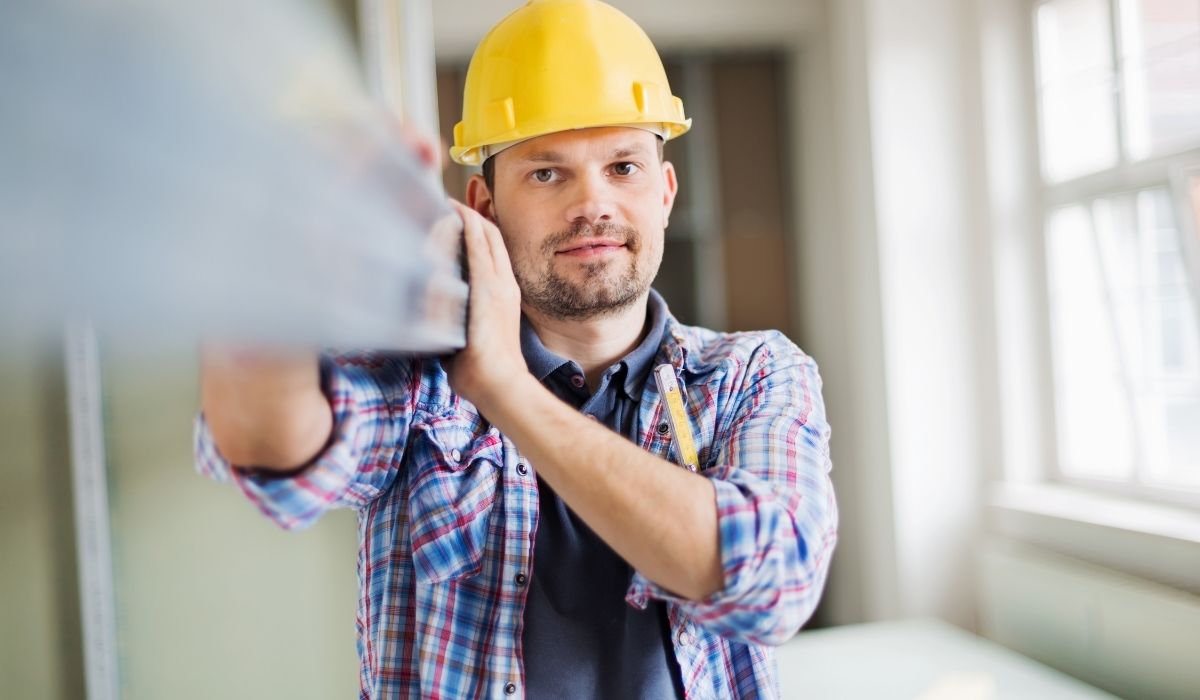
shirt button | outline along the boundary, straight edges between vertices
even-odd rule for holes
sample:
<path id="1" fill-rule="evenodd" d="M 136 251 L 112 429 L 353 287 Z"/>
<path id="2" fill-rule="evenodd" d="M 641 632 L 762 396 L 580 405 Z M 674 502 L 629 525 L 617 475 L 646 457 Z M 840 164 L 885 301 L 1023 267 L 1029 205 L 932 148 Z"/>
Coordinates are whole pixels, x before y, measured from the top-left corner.
<path id="1" fill-rule="evenodd" d="M 525 475 L 528 473 L 528 469 L 527 465 L 523 462 L 518 462 L 516 468 L 517 472 L 521 475 Z"/>
<path id="2" fill-rule="evenodd" d="M 461 460 L 462 456 L 460 449 L 453 449 L 449 455 L 453 461 L 457 463 Z"/>
<path id="3" fill-rule="evenodd" d="M 585 378 L 581 375 L 577 374 L 572 376 L 571 380 L 571 384 L 577 388 L 582 388 L 585 383 Z"/>
<path id="4" fill-rule="evenodd" d="M 504 686 L 504 691 L 506 695 L 512 695 L 516 693 L 516 685 L 510 682 Z"/>
<path id="5" fill-rule="evenodd" d="M 682 631 L 679 635 L 678 639 L 680 646 L 690 646 L 693 641 L 693 636 L 686 631 Z"/>
<path id="6" fill-rule="evenodd" d="M 515 575 L 514 579 L 517 585 L 522 587 L 526 585 L 527 581 L 527 576 L 523 573 L 519 573 Z"/>
<path id="7" fill-rule="evenodd" d="M 657 432 L 664 435 L 669 432 L 670 429 L 668 423 L 664 422 L 658 424 L 656 428 Z"/>

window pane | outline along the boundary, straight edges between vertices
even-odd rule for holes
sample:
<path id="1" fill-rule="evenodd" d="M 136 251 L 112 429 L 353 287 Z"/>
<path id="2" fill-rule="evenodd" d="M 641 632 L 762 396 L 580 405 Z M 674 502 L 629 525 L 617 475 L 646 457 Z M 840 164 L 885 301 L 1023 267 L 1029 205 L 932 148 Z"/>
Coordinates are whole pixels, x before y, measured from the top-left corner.
<path id="1" fill-rule="evenodd" d="M 1169 194 L 1164 188 L 1098 199 L 1089 208 L 1078 206 L 1057 211 L 1049 220 L 1048 233 L 1059 449 L 1063 473 L 1073 476 L 1106 479 L 1128 478 L 1164 487 L 1200 487 L 1200 334 L 1197 310 Z"/>
<path id="2" fill-rule="evenodd" d="M 1191 206 L 1194 217 L 1194 222 L 1193 231 L 1196 236 L 1195 244 L 1200 246 L 1200 173 L 1190 177 L 1190 192 Z M 1200 270 L 1195 273 L 1200 275 Z"/>
<path id="3" fill-rule="evenodd" d="M 1165 189 L 1139 192 L 1136 197 L 1137 233 L 1139 240 L 1140 295 L 1139 308 L 1141 337 L 1145 345 L 1144 363 L 1134 366 L 1134 379 L 1142 438 L 1147 481 L 1164 486 L 1200 486 L 1200 331 L 1197 326 L 1196 304 L 1186 271 L 1179 233 L 1174 220 L 1171 198 Z"/>
<path id="4" fill-rule="evenodd" d="M 1117 161 L 1117 145 L 1110 15 L 1107 0 L 1053 0 L 1038 7 L 1036 20 L 1038 37 L 1038 78 L 1040 99 L 1042 172 L 1047 181 L 1058 182 L 1113 166 Z"/>
<path id="5" fill-rule="evenodd" d="M 1080 205 L 1056 211 L 1050 216 L 1047 231 L 1058 453 L 1061 467 L 1065 475 L 1106 479 L 1132 478 L 1134 456 L 1132 419 L 1129 395 L 1123 385 L 1113 320 L 1105 302 L 1107 293 L 1088 210 Z"/>
<path id="6" fill-rule="evenodd" d="M 1181 148 L 1200 140 L 1200 3 L 1195 0 L 1120 0 L 1123 82 L 1127 153 L 1130 158 L 1142 158 Z"/>

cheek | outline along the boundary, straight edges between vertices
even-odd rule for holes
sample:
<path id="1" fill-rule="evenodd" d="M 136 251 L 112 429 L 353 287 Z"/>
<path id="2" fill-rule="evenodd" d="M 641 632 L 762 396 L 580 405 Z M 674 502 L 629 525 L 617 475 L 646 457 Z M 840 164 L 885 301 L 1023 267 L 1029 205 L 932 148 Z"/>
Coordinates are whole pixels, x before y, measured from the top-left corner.
<path id="1" fill-rule="evenodd" d="M 538 266 L 537 260 L 538 252 L 535 242 L 529 236 L 510 234 L 505 234 L 502 229 L 502 234 L 511 265 L 515 271 L 530 271 Z"/>
<path id="2" fill-rule="evenodd" d="M 642 248 L 638 255 L 644 266 L 648 269 L 656 270 L 660 265 L 664 256 L 665 238 L 664 234 L 660 227 L 649 229 L 642 229 Z"/>

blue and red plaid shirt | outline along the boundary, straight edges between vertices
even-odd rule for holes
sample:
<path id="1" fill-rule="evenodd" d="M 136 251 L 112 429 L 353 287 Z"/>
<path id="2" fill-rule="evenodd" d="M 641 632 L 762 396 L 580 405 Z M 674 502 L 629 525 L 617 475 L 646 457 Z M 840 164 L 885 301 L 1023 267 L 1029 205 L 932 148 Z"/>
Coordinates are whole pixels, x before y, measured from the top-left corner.
<path id="1" fill-rule="evenodd" d="M 304 529 L 332 507 L 352 507 L 359 513 L 359 595 L 357 621 L 361 698 L 507 698 L 523 696 L 522 629 L 526 587 L 520 583 L 531 570 L 539 503 L 536 478 L 516 446 L 452 391 L 440 361 L 361 351 L 322 359 L 322 378 L 336 418 L 330 445 L 297 476 L 281 477 L 231 466 L 218 452 L 202 415 L 197 419 L 196 458 L 199 471 L 221 481 L 231 478 L 261 511 L 287 530 Z M 703 601 L 679 598 L 635 572 L 625 600 L 642 608 L 652 599 L 666 601 L 674 649 L 688 699 L 780 698 L 772 646 L 788 640 L 812 614 L 821 593 L 836 539 L 837 511 L 830 479 L 829 436 L 816 364 L 779 332 L 723 334 L 670 321 L 656 363 L 672 363 L 682 384 L 704 476 L 714 481 L 725 588 Z M 671 460 L 670 435 L 659 428 L 666 418 L 654 380 L 644 383 L 637 421 L 642 448 Z"/>

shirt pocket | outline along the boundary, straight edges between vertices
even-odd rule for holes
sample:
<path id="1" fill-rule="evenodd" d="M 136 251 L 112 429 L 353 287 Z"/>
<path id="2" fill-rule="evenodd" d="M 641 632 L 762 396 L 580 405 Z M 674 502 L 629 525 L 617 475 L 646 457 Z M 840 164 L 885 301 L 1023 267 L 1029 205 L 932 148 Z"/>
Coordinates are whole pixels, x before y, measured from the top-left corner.
<path id="1" fill-rule="evenodd" d="M 435 583 L 474 576 L 480 573 L 489 533 L 489 522 L 500 488 L 500 473 L 503 463 L 503 443 L 496 429 L 483 429 L 479 422 L 467 417 L 455 415 L 446 417 L 435 417 L 414 427 L 409 448 L 414 463 L 409 498 L 411 551 L 418 582 Z"/>

